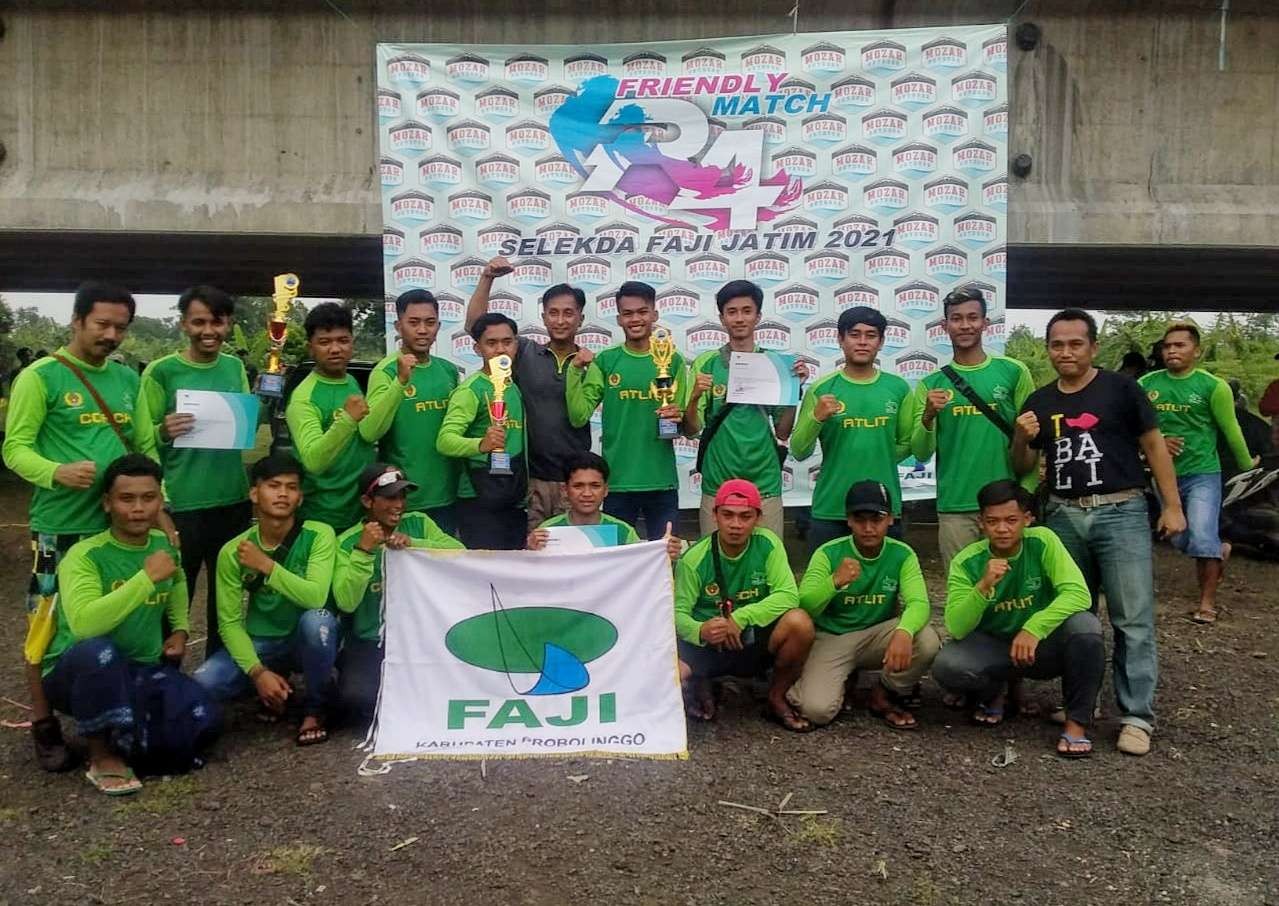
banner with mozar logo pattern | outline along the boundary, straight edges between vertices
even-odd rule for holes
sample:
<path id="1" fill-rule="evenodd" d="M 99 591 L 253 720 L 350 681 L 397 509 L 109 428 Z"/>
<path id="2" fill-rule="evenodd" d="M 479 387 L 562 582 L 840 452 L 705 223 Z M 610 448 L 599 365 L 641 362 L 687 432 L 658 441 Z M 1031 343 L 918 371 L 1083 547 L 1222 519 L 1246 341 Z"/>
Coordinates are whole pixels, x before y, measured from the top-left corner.
<path id="1" fill-rule="evenodd" d="M 869 305 L 889 319 L 881 366 L 913 383 L 948 361 L 951 346 L 942 325 L 941 299 L 954 288 L 980 287 L 992 305 L 987 347 L 1001 352 L 1004 340 L 1008 104 L 1006 25 L 750 37 L 594 46 L 379 45 L 377 94 L 388 342 L 395 295 L 412 288 L 430 288 L 441 302 L 438 353 L 467 369 L 479 366 L 462 324 L 465 305 L 488 258 L 504 254 L 516 269 L 496 286 L 490 306 L 518 320 L 525 336 L 547 343 L 537 303 L 545 288 L 562 281 L 584 288 L 588 301 L 580 344 L 596 351 L 622 341 L 613 294 L 624 280 L 642 280 L 656 287 L 658 312 L 688 359 L 726 343 L 713 292 L 728 279 L 749 278 L 765 290 L 759 346 L 796 355 L 813 378 L 842 366 L 835 319 L 848 306 Z M 807 504 L 821 465 L 818 453 L 801 463 L 788 458 L 782 475 L 787 505 Z M 933 497 L 933 466 L 909 460 L 901 467 L 905 499 Z M 684 506 L 696 506 L 700 477 L 691 474 L 697 441 L 676 440 Z"/>

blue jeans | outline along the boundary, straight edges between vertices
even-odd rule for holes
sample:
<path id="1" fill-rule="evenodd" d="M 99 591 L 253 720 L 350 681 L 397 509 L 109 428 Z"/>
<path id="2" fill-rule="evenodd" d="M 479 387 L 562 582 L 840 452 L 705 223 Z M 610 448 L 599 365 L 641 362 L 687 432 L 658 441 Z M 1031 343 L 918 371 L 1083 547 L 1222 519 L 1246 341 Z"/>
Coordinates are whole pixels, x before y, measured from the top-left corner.
<path id="1" fill-rule="evenodd" d="M 292 636 L 277 638 L 256 637 L 251 639 L 256 652 L 263 665 L 274 672 L 286 675 L 299 668 L 305 679 L 305 691 L 301 699 L 304 715 L 318 716 L 326 713 L 333 697 L 333 671 L 339 644 L 339 622 L 331 611 L 320 609 L 304 611 Z M 228 651 L 224 649 L 209 657 L 193 675 L 215 700 L 222 701 L 242 695 L 254 687 L 249 677 L 235 662 Z"/>
<path id="2" fill-rule="evenodd" d="M 664 537 L 667 524 L 671 524 L 673 533 L 678 534 L 679 522 L 679 499 L 677 489 L 668 490 L 611 492 L 605 499 L 603 508 L 606 513 L 627 523 L 638 530 L 639 520 L 643 515 L 645 527 L 644 533 L 648 540 L 657 540 Z"/>
<path id="3" fill-rule="evenodd" d="M 1179 494 L 1187 521 L 1187 530 L 1170 538 L 1173 548 L 1191 557 L 1201 559 L 1221 559 L 1221 541 L 1219 531 L 1223 487 L 1221 473 L 1204 473 L 1184 476 L 1177 478 Z"/>
<path id="4" fill-rule="evenodd" d="M 1095 603 L 1100 592 L 1106 595 L 1108 615 L 1114 634 L 1113 661 L 1113 682 L 1122 722 L 1152 732 L 1154 723 L 1154 701 L 1158 674 L 1154 614 L 1152 549 L 1146 500 L 1142 495 L 1118 504 L 1109 504 L 1086 510 L 1056 503 L 1048 504 L 1046 525 L 1056 532 L 1082 571 Z"/>
<path id="5" fill-rule="evenodd" d="M 62 653 L 41 683 L 52 708 L 73 717 L 79 736 L 105 736 L 128 748 L 131 743 L 135 726 L 134 699 L 134 674 L 147 668 L 143 665 L 130 663 L 107 637 L 94 637 L 76 643 Z"/>

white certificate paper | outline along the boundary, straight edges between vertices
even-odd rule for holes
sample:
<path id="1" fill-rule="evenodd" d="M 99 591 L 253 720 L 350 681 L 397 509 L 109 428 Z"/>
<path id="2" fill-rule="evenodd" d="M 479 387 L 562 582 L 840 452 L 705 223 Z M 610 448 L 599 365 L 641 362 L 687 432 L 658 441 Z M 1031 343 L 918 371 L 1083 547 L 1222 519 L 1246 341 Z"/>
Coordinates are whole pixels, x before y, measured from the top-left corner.
<path id="1" fill-rule="evenodd" d="M 544 550 L 560 553 L 573 553 L 590 551 L 597 548 L 618 546 L 620 539 L 617 525 L 610 524 L 577 526 L 567 525 L 547 527 L 548 537 Z"/>
<path id="2" fill-rule="evenodd" d="M 176 394 L 175 412 L 194 415 L 194 425 L 191 431 L 174 439 L 173 446 L 179 448 L 226 450 L 252 449 L 255 444 L 258 420 L 259 400 L 254 394 L 191 390 L 178 390 Z"/>
<path id="3" fill-rule="evenodd" d="M 792 373 L 794 357 L 769 351 L 760 353 L 731 352 L 726 399 L 727 402 L 771 406 L 796 406 L 799 400 L 801 380 Z"/>

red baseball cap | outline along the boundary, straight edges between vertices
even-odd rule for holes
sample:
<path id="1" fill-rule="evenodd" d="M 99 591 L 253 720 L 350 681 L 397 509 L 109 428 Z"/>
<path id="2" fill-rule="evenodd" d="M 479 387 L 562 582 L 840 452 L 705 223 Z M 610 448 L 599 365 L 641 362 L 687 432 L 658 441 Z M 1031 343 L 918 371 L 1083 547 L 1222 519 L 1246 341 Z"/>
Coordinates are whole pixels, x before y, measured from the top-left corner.
<path id="1" fill-rule="evenodd" d="M 760 492 L 752 482 L 744 479 L 734 478 L 726 481 L 721 484 L 715 496 L 714 503 L 715 507 L 726 505 L 731 506 L 747 506 L 752 507 L 762 512 L 762 504 Z"/>

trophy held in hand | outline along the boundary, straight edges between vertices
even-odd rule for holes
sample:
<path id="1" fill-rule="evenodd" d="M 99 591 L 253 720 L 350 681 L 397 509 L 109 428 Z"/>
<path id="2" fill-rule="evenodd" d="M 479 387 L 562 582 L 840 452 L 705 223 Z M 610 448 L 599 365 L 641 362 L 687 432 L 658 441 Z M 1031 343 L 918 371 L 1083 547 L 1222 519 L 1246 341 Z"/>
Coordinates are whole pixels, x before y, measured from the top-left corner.
<path id="1" fill-rule="evenodd" d="M 504 397 L 511 380 L 512 358 L 504 354 L 493 357 L 489 363 L 489 373 L 493 389 L 493 395 L 488 405 L 491 424 L 506 427 L 507 409 Z M 489 474 L 507 475 L 512 474 L 510 453 L 502 448 L 496 448 L 489 453 Z"/>
<path id="2" fill-rule="evenodd" d="M 282 398 L 284 385 L 284 370 L 281 359 L 283 349 L 287 336 L 287 319 L 290 307 L 300 288 L 300 281 L 296 274 L 288 273 L 275 276 L 273 297 L 274 308 L 266 326 L 270 344 L 265 371 L 259 375 L 256 390 L 259 396 L 266 398 Z"/>
<path id="3" fill-rule="evenodd" d="M 659 409 L 674 404 L 678 390 L 678 381 L 670 374 L 676 350 L 670 329 L 659 325 L 653 332 L 650 342 L 650 353 L 656 369 L 657 375 L 650 388 L 653 399 L 657 401 Z M 673 440 L 679 435 L 679 426 L 677 420 L 658 416 L 657 435 L 660 439 Z"/>

